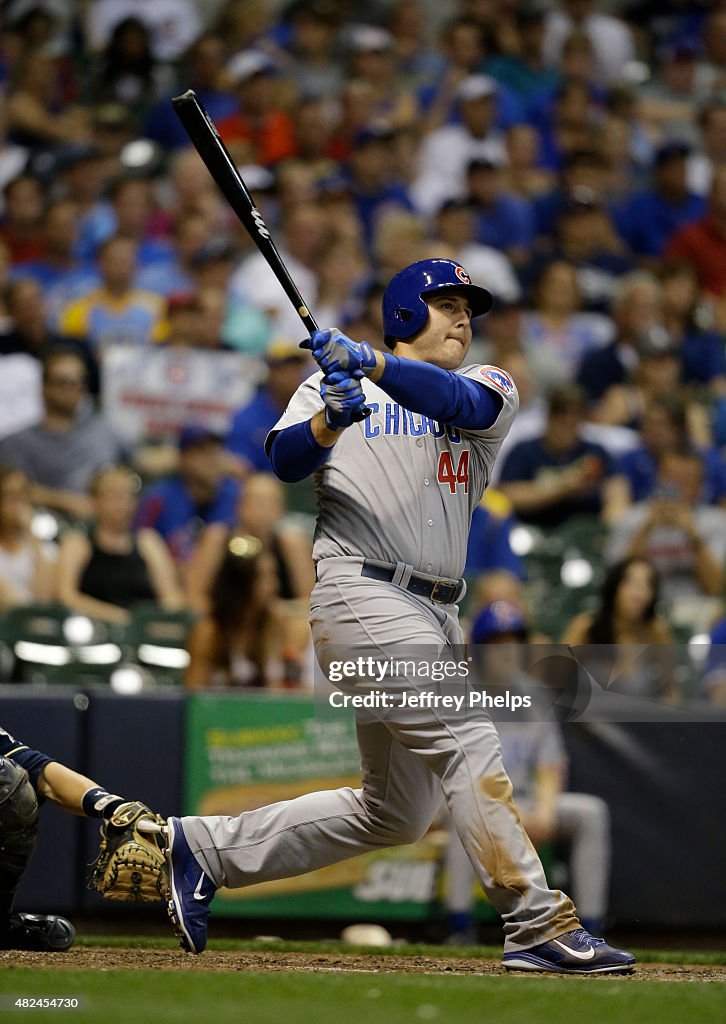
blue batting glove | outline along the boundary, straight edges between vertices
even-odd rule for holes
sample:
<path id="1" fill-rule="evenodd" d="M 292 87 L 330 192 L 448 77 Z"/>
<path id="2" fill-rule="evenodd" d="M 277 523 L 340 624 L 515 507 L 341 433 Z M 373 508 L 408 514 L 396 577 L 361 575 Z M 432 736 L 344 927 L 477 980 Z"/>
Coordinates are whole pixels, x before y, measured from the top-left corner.
<path id="1" fill-rule="evenodd" d="M 334 328 L 315 332 L 312 337 L 301 343 L 301 347 L 308 348 L 325 375 L 342 374 L 357 379 L 370 375 L 376 367 L 376 354 L 367 342 L 357 343 Z"/>
<path id="2" fill-rule="evenodd" d="M 321 384 L 320 392 L 325 404 L 325 425 L 332 430 L 341 430 L 367 417 L 371 411 L 365 404 L 365 398 L 359 380 L 347 378 L 338 383 L 328 383 L 325 378 Z"/>

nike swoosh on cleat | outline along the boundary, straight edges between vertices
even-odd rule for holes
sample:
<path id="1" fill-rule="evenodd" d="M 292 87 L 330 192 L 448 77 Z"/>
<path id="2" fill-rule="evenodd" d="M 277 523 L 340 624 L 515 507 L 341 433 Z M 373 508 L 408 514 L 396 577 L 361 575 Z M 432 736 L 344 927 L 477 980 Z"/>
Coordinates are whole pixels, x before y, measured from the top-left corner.
<path id="1" fill-rule="evenodd" d="M 578 952 L 574 950 L 555 939 L 551 941 L 572 956 L 580 960 L 591 960 L 595 955 L 595 948 L 590 947 L 587 952 Z"/>
<path id="2" fill-rule="evenodd" d="M 205 880 L 205 875 L 202 873 L 193 894 L 193 898 L 198 901 L 207 899 L 201 892 L 201 888 Z"/>

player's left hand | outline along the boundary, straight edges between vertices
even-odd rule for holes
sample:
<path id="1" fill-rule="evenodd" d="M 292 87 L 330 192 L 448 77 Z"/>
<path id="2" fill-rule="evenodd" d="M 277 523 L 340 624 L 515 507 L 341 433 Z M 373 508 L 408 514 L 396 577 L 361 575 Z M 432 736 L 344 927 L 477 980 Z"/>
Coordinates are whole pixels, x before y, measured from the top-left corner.
<path id="1" fill-rule="evenodd" d="M 332 383 L 338 383 L 346 377 L 360 379 L 364 376 L 370 376 L 376 367 L 376 354 L 367 342 L 357 343 L 340 332 L 335 328 L 316 332 L 309 338 L 300 343 L 300 347 L 310 350 L 328 380 Z"/>

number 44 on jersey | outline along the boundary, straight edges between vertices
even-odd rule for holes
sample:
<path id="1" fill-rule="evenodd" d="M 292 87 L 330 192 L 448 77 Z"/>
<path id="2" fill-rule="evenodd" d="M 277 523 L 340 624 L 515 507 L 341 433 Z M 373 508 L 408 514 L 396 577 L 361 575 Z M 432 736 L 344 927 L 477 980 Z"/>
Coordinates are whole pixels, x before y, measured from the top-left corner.
<path id="1" fill-rule="evenodd" d="M 451 451 L 441 451 L 439 459 L 437 477 L 439 483 L 448 484 L 450 493 L 455 494 L 459 485 L 463 485 L 464 493 L 468 493 L 469 477 L 469 449 L 464 449 L 459 455 L 458 461 L 455 467 Z"/>

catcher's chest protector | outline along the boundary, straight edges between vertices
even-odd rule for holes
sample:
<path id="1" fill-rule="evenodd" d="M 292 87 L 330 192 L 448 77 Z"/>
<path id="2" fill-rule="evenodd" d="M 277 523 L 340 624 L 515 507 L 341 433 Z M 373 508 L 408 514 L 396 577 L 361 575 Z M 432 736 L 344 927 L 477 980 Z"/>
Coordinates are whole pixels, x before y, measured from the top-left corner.
<path id="1" fill-rule="evenodd" d="M 29 780 L 27 771 L 8 758 L 0 756 L 0 931 L 4 927 L 13 904 L 15 893 L 24 874 L 36 845 L 38 828 L 38 806 L 36 794 Z"/>

